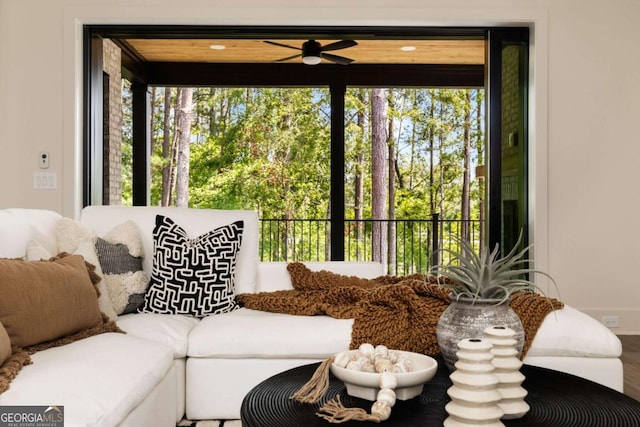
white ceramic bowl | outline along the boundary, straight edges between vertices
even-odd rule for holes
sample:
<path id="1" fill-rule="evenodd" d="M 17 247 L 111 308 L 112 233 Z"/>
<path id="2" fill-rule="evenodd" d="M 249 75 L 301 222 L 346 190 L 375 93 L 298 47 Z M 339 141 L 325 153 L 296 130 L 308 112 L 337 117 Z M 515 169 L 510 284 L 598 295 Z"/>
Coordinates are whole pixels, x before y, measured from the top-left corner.
<path id="1" fill-rule="evenodd" d="M 412 361 L 413 371 L 405 373 L 396 373 L 397 385 L 395 390 L 397 400 L 408 400 L 421 394 L 424 384 L 433 378 L 437 370 L 437 361 L 431 357 L 418 353 L 399 351 L 402 354 L 409 358 Z M 344 382 L 348 395 L 372 401 L 376 400 L 379 389 L 379 373 L 362 372 L 339 367 L 333 362 L 330 367 L 331 371 L 336 377 Z M 354 353 L 359 350 L 352 350 L 348 353 Z"/>

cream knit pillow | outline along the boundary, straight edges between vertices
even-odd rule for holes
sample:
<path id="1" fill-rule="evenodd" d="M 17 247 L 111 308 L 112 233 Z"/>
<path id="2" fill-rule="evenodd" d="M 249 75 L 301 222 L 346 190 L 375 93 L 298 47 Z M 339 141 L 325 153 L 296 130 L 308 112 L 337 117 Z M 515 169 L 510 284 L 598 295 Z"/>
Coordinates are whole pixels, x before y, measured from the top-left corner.
<path id="1" fill-rule="evenodd" d="M 104 312 L 113 320 L 117 315 L 136 312 L 144 301 L 144 296 L 149 283 L 149 276 L 142 270 L 143 248 L 142 241 L 137 225 L 132 221 L 126 221 L 114 227 L 103 236 L 97 236 L 94 230 L 74 220 L 68 218 L 64 218 L 58 221 L 56 228 L 59 250 L 69 252 L 76 249 L 82 242 L 91 241 L 96 255 L 95 262 L 100 268 L 99 273 L 103 279 L 102 284 L 106 290 L 105 294 L 109 299 L 109 304 L 112 308 L 110 313 Z"/>
<path id="2" fill-rule="evenodd" d="M 11 346 L 11 342 L 8 334 L 2 323 L 0 321 L 0 366 L 3 366 L 4 361 L 8 359 L 12 352 Z"/>

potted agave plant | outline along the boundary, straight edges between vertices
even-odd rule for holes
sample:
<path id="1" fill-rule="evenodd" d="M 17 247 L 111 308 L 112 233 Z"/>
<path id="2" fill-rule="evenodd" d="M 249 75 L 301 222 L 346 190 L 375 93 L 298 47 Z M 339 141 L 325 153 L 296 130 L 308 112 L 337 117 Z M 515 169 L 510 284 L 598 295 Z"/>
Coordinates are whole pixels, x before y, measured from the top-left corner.
<path id="1" fill-rule="evenodd" d="M 517 291 L 535 292 L 540 290 L 531 279 L 534 273 L 542 274 L 555 283 L 549 274 L 527 267 L 531 260 L 525 257 L 532 244 L 519 251 L 522 238 L 522 232 L 513 248 L 506 256 L 500 257 L 498 244 L 491 253 L 487 247 L 480 248 L 479 254 L 466 239 L 454 238 L 461 251 L 443 250 L 451 255 L 451 260 L 448 264 L 434 266 L 431 273 L 443 279 L 442 285 L 450 289 L 451 304 L 443 313 L 436 327 L 438 342 L 444 359 L 450 371 L 455 370 L 457 344 L 461 339 L 482 337 L 484 329 L 489 326 L 506 326 L 516 331 L 517 349 L 521 353 L 524 342 L 524 330 L 520 320 L 509 304 L 512 295 Z"/>

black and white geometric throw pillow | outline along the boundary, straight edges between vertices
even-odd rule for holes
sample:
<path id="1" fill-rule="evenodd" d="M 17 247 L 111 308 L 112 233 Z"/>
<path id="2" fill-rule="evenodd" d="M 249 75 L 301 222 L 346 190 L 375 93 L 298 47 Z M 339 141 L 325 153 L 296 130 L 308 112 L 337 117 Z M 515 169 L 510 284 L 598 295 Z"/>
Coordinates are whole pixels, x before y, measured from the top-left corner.
<path id="1" fill-rule="evenodd" d="M 236 265 L 236 257 L 241 245 L 244 222 L 240 221 L 214 229 L 196 238 L 190 238 L 185 231 L 171 219 L 162 215 L 157 215 L 155 227 L 153 231 L 154 245 L 153 265 L 150 283 L 141 312 L 169 314 L 183 314 L 198 317 L 229 312 L 238 308 L 234 293 L 234 281 Z"/>

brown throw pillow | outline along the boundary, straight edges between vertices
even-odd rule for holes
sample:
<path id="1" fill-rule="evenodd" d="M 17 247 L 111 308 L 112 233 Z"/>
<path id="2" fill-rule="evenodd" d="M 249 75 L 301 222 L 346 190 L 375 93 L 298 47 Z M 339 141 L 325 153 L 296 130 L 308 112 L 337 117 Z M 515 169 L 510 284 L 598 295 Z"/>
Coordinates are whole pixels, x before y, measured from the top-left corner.
<path id="1" fill-rule="evenodd" d="M 92 281 L 92 270 L 81 256 L 63 254 L 48 261 L 27 261 L 11 259 L 0 259 L 0 321 L 4 326 L 10 338 L 12 347 L 25 347 L 49 341 L 101 324 L 103 320 L 98 304 L 97 292 Z"/>
<path id="2" fill-rule="evenodd" d="M 0 366 L 2 366 L 4 362 L 8 359 L 12 352 L 11 347 L 11 342 L 7 332 L 0 321 Z"/>

